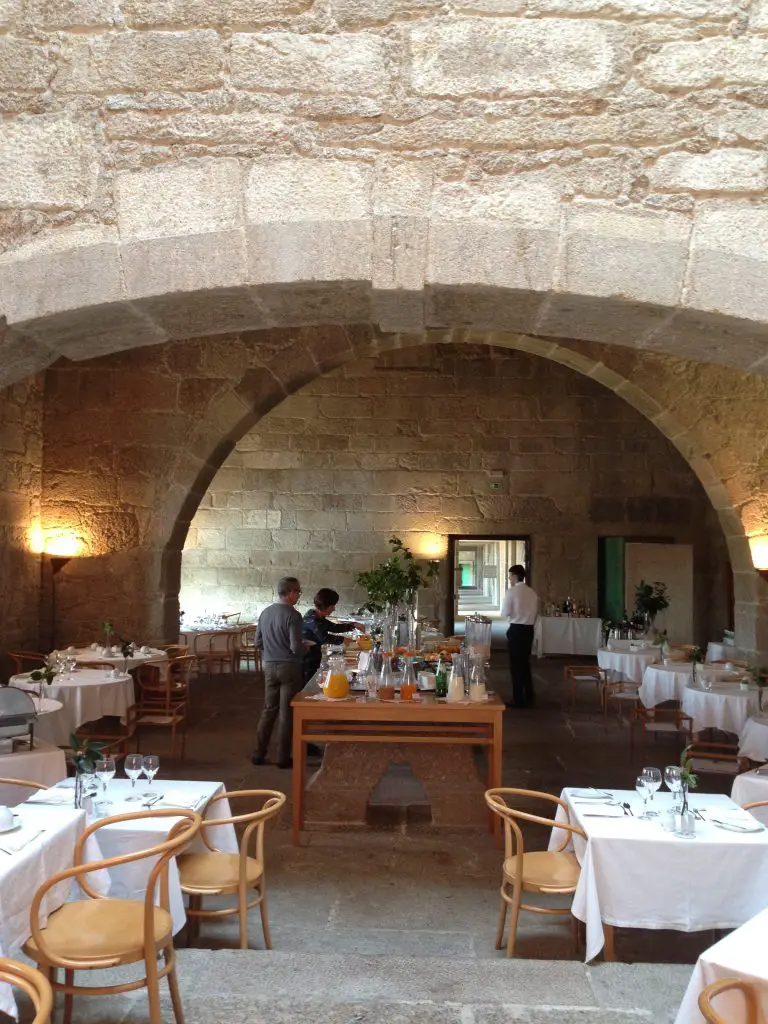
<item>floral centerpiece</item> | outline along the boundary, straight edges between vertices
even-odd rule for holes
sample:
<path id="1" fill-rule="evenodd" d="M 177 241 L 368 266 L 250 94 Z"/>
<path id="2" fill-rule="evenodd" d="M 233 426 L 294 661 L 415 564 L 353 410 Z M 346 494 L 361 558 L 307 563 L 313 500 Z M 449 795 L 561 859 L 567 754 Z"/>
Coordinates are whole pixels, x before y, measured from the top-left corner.
<path id="1" fill-rule="evenodd" d="M 40 684 L 38 691 L 38 697 L 42 699 L 44 686 L 51 684 L 59 671 L 53 665 L 50 660 L 47 660 L 41 669 L 37 669 L 32 671 L 29 676 L 30 680 Z"/>
<path id="2" fill-rule="evenodd" d="M 104 634 L 104 648 L 111 648 L 112 644 L 112 638 L 114 634 L 114 625 L 112 619 L 108 619 L 102 622 L 102 630 Z"/>
<path id="3" fill-rule="evenodd" d="M 86 797 L 97 790 L 95 773 L 97 760 L 101 757 L 106 744 L 84 739 L 72 733 L 69 743 L 72 750 L 71 759 L 75 769 L 75 807 L 81 808 Z"/>
<path id="4" fill-rule="evenodd" d="M 651 583 L 641 580 L 635 588 L 635 610 L 645 621 L 649 627 L 653 628 L 657 614 L 669 607 L 669 598 L 667 594 L 667 585 L 659 580 Z"/>
<path id="5" fill-rule="evenodd" d="M 689 745 L 683 751 L 680 758 L 681 777 L 682 813 L 688 813 L 688 791 L 697 787 L 698 782 L 697 777 L 692 770 L 692 762 L 690 756 L 691 745 Z"/>
<path id="6" fill-rule="evenodd" d="M 705 652 L 700 646 L 693 646 L 687 654 L 687 659 L 691 664 L 692 682 L 695 686 L 697 675 L 697 666 L 705 661 Z"/>

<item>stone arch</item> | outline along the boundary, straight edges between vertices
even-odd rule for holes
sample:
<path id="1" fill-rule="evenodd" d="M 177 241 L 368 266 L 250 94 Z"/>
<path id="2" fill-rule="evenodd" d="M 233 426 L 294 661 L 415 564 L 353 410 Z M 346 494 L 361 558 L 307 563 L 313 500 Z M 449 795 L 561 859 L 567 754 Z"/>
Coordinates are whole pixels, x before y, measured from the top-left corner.
<path id="1" fill-rule="evenodd" d="M 299 336 L 291 347 L 281 351 L 278 358 L 283 365 L 279 377 L 276 366 L 249 369 L 233 388 L 220 396 L 197 437 L 191 442 L 197 458 L 184 457 L 177 465 L 160 526 L 166 531 L 155 540 L 164 546 L 162 590 L 167 594 L 165 631 L 172 632 L 177 618 L 181 556 L 188 527 L 216 472 L 242 436 L 282 400 L 324 372 L 358 358 L 391 350 L 444 342 L 471 342 L 520 350 L 557 362 L 597 381 L 630 404 L 652 422 L 680 452 L 701 483 L 718 516 L 726 538 L 735 574 L 737 601 L 753 604 L 755 580 L 746 532 L 731 497 L 711 459 L 710 445 L 697 420 L 686 423 L 652 394 L 593 355 L 554 340 L 519 334 L 460 330 L 388 335 L 366 328 L 329 328 Z"/>

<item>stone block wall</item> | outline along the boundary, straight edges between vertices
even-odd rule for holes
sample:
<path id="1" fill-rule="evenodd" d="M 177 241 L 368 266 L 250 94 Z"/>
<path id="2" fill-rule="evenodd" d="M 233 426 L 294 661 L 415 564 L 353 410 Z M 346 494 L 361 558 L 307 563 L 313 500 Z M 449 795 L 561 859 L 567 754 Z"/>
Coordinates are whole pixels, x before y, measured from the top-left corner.
<path id="1" fill-rule="evenodd" d="M 348 611 L 362 602 L 364 593 L 355 587 L 356 576 L 388 555 L 388 536 L 397 532 L 419 553 L 429 553 L 450 534 L 532 535 L 533 583 L 542 597 L 583 596 L 596 608 L 598 536 L 670 537 L 695 544 L 698 631 L 715 636 L 726 624 L 724 572 L 728 560 L 722 533 L 703 489 L 678 452 L 649 420 L 595 381 L 561 365 L 524 353 L 477 345 L 438 344 L 359 360 L 314 381 L 289 397 L 240 440 L 212 482 L 192 522 L 183 555 L 181 605 L 188 617 L 200 609 L 241 610 L 251 617 L 273 598 L 274 583 L 285 572 L 300 576 L 306 600 L 320 586 L 335 587 Z M 492 489 L 492 474 L 502 473 L 502 493 Z"/>
<path id="2" fill-rule="evenodd" d="M 39 640 L 41 593 L 41 554 L 32 550 L 39 542 L 41 483 L 43 444 L 42 410 L 43 406 L 43 384 L 41 376 L 14 385 L 0 393 L 0 648 L 37 650 Z"/>

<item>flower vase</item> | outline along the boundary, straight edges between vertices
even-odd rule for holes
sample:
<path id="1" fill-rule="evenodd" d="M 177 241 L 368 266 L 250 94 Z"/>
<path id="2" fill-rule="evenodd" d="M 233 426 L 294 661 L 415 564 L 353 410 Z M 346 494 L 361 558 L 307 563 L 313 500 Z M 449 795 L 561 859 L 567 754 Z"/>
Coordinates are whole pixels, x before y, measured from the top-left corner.
<path id="1" fill-rule="evenodd" d="M 692 686 L 695 688 L 697 684 L 697 663 L 692 661 L 691 666 L 691 678 Z"/>
<path id="2" fill-rule="evenodd" d="M 123 658 L 122 667 L 122 671 L 123 675 L 127 675 L 128 673 L 128 665 L 129 659 L 125 657 Z"/>
<path id="3" fill-rule="evenodd" d="M 95 775 L 91 773 L 76 771 L 75 780 L 75 807 L 78 809 L 88 809 L 88 804 L 92 795 L 97 789 L 97 779 Z"/>

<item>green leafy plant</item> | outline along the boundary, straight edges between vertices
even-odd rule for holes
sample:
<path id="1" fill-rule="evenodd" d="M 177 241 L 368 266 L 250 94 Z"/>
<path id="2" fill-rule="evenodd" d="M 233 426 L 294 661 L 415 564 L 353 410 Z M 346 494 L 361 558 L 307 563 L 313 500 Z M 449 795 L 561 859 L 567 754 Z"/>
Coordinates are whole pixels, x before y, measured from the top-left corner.
<path id="1" fill-rule="evenodd" d="M 128 659 L 132 656 L 134 648 L 134 642 L 120 638 L 119 641 L 121 655 L 124 659 Z"/>
<path id="2" fill-rule="evenodd" d="M 106 647 L 110 647 L 112 644 L 112 636 L 114 633 L 114 625 L 112 619 L 108 619 L 102 622 L 101 627 L 104 634 Z"/>
<path id="3" fill-rule="evenodd" d="M 31 672 L 29 677 L 31 681 L 44 683 L 49 686 L 57 674 L 57 671 L 50 665 L 46 663 L 43 668 L 34 670 Z"/>
<path id="4" fill-rule="evenodd" d="M 700 646 L 695 646 L 687 653 L 687 660 L 694 664 L 700 664 L 704 662 L 705 658 L 705 652 Z"/>
<path id="5" fill-rule="evenodd" d="M 654 639 L 653 638 L 652 644 L 660 648 L 667 644 L 668 640 L 667 630 L 665 630 L 658 633 Z"/>
<path id="6" fill-rule="evenodd" d="M 652 618 L 669 606 L 669 599 L 667 595 L 667 587 L 665 583 L 658 581 L 649 584 L 642 580 L 635 588 L 635 608 L 642 615 L 646 614 Z"/>
<path id="7" fill-rule="evenodd" d="M 80 738 L 75 733 L 70 736 L 69 744 L 73 751 L 71 758 L 77 772 L 81 774 L 94 774 L 96 761 L 100 759 L 107 744 Z"/>
<path id="8" fill-rule="evenodd" d="M 747 670 L 755 684 L 761 689 L 768 686 L 768 666 L 749 666 Z"/>
<path id="9" fill-rule="evenodd" d="M 439 562 L 435 560 L 428 562 L 426 569 L 418 562 L 410 549 L 404 545 L 399 537 L 393 535 L 389 541 L 393 554 L 371 571 L 360 573 L 357 578 L 357 584 L 363 587 L 368 595 L 368 600 L 359 611 L 382 612 L 389 606 L 405 601 L 412 601 L 419 589 L 425 588 L 438 574 Z"/>
<path id="10" fill-rule="evenodd" d="M 682 751 L 680 760 L 682 791 L 682 813 L 688 812 L 688 794 L 689 790 L 697 788 L 698 782 L 697 776 L 692 772 L 692 763 L 690 755 L 691 744 Z"/>

